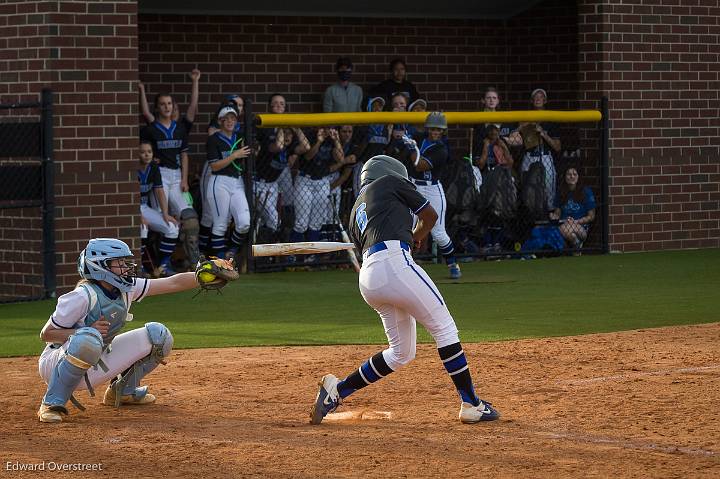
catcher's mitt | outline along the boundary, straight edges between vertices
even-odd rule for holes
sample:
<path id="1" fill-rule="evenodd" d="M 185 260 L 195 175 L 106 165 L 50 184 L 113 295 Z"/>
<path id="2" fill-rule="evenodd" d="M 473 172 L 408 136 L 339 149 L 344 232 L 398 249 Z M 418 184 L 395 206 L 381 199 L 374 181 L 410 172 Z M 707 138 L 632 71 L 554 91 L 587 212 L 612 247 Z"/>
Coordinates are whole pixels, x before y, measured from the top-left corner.
<path id="1" fill-rule="evenodd" d="M 196 267 L 195 274 L 196 281 L 202 290 L 219 290 L 225 286 L 228 281 L 233 281 L 239 279 L 239 274 L 234 265 L 233 260 L 227 260 L 215 258 L 207 259 L 201 257 Z"/>

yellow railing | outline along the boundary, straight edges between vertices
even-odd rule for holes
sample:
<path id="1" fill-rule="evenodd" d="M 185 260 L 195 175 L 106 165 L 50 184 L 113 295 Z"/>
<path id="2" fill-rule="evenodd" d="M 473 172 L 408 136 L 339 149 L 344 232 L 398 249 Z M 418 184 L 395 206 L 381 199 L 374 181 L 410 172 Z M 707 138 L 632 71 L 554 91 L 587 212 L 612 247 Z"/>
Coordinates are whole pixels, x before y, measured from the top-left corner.
<path id="1" fill-rule="evenodd" d="M 423 124 L 429 112 L 360 112 L 358 113 L 307 113 L 285 114 L 256 114 L 256 128 L 297 127 L 347 125 L 392 124 Z M 473 112 L 444 112 L 448 124 L 462 124 L 471 125 L 487 123 L 546 122 L 568 123 L 599 122 L 602 118 L 601 111 L 592 110 L 565 111 L 545 110 L 532 110 L 530 111 Z"/>

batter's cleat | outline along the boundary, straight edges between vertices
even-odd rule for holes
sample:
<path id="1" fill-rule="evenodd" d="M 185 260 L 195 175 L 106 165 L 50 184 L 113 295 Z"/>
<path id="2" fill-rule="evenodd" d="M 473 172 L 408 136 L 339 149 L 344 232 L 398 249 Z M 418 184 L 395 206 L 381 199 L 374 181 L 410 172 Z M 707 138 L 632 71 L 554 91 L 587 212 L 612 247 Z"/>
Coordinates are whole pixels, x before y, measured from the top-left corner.
<path id="1" fill-rule="evenodd" d="M 449 274 L 451 279 L 460 279 L 462 275 L 460 269 L 459 265 L 457 263 L 453 263 L 448 265 L 449 267 Z"/>
<path id="2" fill-rule="evenodd" d="M 47 423 L 57 423 L 62 422 L 62 415 L 68 415 L 67 409 L 63 406 L 56 406 L 41 404 L 40 408 L 37 414 L 40 422 Z"/>
<path id="3" fill-rule="evenodd" d="M 320 424 L 325 416 L 329 413 L 335 411 L 340 404 L 341 400 L 337 388 L 338 378 L 331 374 L 323 376 L 319 384 L 319 389 L 314 406 L 311 411 L 310 418 L 310 423 L 314 425 Z"/>
<path id="4" fill-rule="evenodd" d="M 147 392 L 147 387 L 145 386 L 136 389 L 136 394 L 122 395 L 120 399 L 120 405 L 140 405 L 151 404 L 155 402 L 156 398 L 154 395 Z M 105 392 L 103 400 L 103 405 L 115 406 L 116 402 L 116 389 L 112 386 L 108 386 Z"/>
<path id="5" fill-rule="evenodd" d="M 462 402 L 459 416 L 461 423 L 471 424 L 483 421 L 493 421 L 499 419 L 500 415 L 497 410 L 495 410 L 489 402 L 485 402 L 481 400 L 479 406 L 474 406 L 471 404 L 466 402 Z"/>

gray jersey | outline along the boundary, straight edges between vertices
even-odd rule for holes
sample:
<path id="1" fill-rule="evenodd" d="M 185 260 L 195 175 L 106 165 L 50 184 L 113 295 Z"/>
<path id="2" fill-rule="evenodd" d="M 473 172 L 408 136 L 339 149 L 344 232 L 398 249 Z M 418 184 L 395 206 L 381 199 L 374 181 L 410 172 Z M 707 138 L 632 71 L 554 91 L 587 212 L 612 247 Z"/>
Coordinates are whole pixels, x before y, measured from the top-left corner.
<path id="1" fill-rule="evenodd" d="M 418 192 L 413 184 L 396 176 L 388 175 L 374 181 L 362 189 L 354 205 L 349 227 L 351 237 L 357 248 L 364 253 L 370 247 L 378 242 L 390 240 L 398 240 L 412 245 L 413 240 L 412 235 L 413 213 L 417 213 L 427 205 L 428 201 Z"/>

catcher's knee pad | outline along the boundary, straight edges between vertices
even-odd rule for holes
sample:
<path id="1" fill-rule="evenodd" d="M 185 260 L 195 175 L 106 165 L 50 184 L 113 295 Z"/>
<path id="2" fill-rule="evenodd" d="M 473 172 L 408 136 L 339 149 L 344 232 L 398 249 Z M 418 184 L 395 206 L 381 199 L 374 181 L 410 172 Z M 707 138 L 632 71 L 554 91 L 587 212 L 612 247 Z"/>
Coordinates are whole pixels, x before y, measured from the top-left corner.
<path id="1" fill-rule="evenodd" d="M 152 345 L 151 357 L 153 356 L 159 360 L 168 356 L 172 350 L 173 342 L 173 338 L 171 333 L 167 327 L 160 323 L 154 322 L 150 322 L 145 324 L 149 339 Z"/>
<path id="2" fill-rule="evenodd" d="M 84 327 L 77 330 L 70 338 L 67 350 L 55 367 L 48 382 L 48 388 L 43 400 L 43 404 L 64 407 L 85 375 L 88 369 L 98 364 L 102 352 L 103 342 L 101 334 L 95 328 Z"/>
<path id="3" fill-rule="evenodd" d="M 102 353 L 103 345 L 102 335 L 97 329 L 89 327 L 84 327 L 76 330 L 70 339 L 66 353 L 70 362 L 86 369 L 96 365 L 98 362 Z M 85 368 L 81 363 L 89 365 Z"/>

